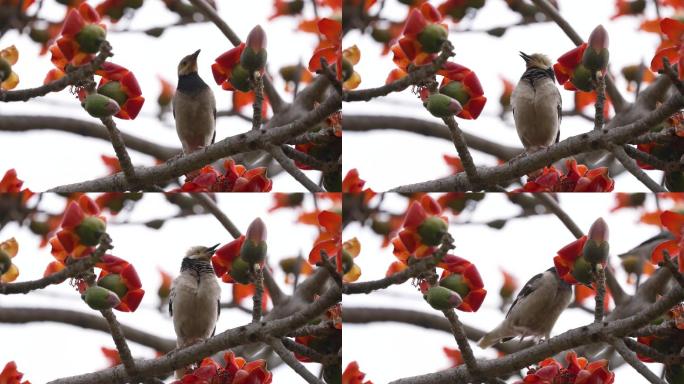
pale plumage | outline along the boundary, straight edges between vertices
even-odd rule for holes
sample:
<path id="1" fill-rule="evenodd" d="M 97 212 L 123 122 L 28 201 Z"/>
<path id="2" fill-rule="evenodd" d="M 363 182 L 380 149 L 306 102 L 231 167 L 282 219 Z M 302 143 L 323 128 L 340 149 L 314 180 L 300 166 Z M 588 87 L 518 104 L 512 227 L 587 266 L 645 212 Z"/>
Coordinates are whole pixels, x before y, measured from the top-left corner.
<path id="1" fill-rule="evenodd" d="M 486 348 L 495 344 L 500 341 L 504 341 L 517 336 L 523 337 L 530 336 L 548 339 L 551 331 L 556 321 L 564 309 L 570 304 L 572 297 L 572 287 L 560 278 L 553 267 L 546 271 L 536 275 L 527 282 L 516 298 L 509 310 L 504 321 L 496 328 L 482 337 L 478 344 L 481 348 Z"/>
<path id="2" fill-rule="evenodd" d="M 520 52 L 521 57 L 526 61 L 526 69 L 511 96 L 511 104 L 518 135 L 527 152 L 533 152 L 548 147 L 559 140 L 561 116 L 561 98 L 560 93 L 555 83 L 555 79 L 550 60 L 546 56 L 539 54 L 528 55 Z"/>
<path id="3" fill-rule="evenodd" d="M 200 50 L 183 58 L 180 62 L 178 68 L 178 85 L 173 101 L 173 110 L 177 133 L 182 144 L 184 155 L 211 145 L 215 140 L 216 103 L 213 92 L 197 73 L 197 60 Z"/>
<path id="4" fill-rule="evenodd" d="M 182 348 L 209 338 L 214 334 L 216 325 L 220 312 L 220 301 L 221 289 L 213 270 L 210 259 L 218 245 L 210 247 L 194 247 L 189 250 L 182 263 L 180 275 L 172 282 L 169 304 L 169 311 L 172 316 L 174 327 L 177 337 L 177 347 Z M 182 376 L 182 371 L 176 374 Z"/>

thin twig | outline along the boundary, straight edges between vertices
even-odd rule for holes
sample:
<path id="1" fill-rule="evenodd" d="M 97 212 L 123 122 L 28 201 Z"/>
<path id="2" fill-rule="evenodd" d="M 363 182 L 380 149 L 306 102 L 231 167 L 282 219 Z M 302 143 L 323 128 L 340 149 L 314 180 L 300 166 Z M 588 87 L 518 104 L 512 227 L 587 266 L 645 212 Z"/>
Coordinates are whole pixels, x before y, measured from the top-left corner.
<path id="1" fill-rule="evenodd" d="M 632 158 L 628 156 L 622 146 L 614 145 L 610 146 L 611 151 L 622 165 L 634 176 L 653 192 L 667 192 L 667 190 L 648 176 L 637 164 Z"/>
<path id="2" fill-rule="evenodd" d="M 594 323 L 599 323 L 603 321 L 604 311 L 605 285 L 605 272 L 604 268 L 602 264 L 596 264 L 594 267 L 594 279 L 596 283 L 595 307 L 594 314 Z"/>
<path id="3" fill-rule="evenodd" d="M 640 361 L 638 359 L 635 353 L 628 349 L 624 342 L 620 339 L 613 338 L 610 342 L 616 350 L 623 358 L 627 363 L 631 365 L 634 369 L 651 383 L 656 384 L 668 384 L 663 380 L 661 379 L 651 371 Z"/>
<path id="4" fill-rule="evenodd" d="M 287 157 L 279 146 L 269 145 L 267 150 L 282 167 L 286 171 L 305 187 L 305 188 L 311 192 L 325 192 L 324 190 L 306 176 L 294 163 L 291 159 Z"/>
<path id="5" fill-rule="evenodd" d="M 468 148 L 464 135 L 454 117 L 450 116 L 442 119 L 448 127 L 452 136 L 452 140 L 461 160 L 470 183 L 475 191 L 480 186 L 481 180 L 479 176 L 471 154 Z"/>
<path id="6" fill-rule="evenodd" d="M 481 373 L 471 347 L 466 336 L 462 325 L 454 309 L 452 309 L 442 311 L 450 324 L 452 332 L 469 372 L 472 377 L 478 377 Z"/>
<path id="7" fill-rule="evenodd" d="M 263 271 L 262 267 L 258 264 L 254 264 L 254 278 L 255 292 L 253 296 L 252 323 L 260 322 L 262 315 L 262 299 L 264 290 L 263 285 Z"/>
<path id="8" fill-rule="evenodd" d="M 594 130 L 601 130 L 604 125 L 604 117 L 605 95 L 605 76 L 599 71 L 597 71 L 596 92 L 595 112 L 594 123 Z"/>
<path id="9" fill-rule="evenodd" d="M 272 338 L 268 342 L 272 349 L 280 356 L 283 361 L 310 384 L 326 384 L 321 380 L 319 379 L 301 364 L 295 357 L 292 352 L 287 349 L 282 343 L 279 339 Z"/>
<path id="10" fill-rule="evenodd" d="M 253 87 L 254 96 L 253 109 L 252 126 L 252 130 L 257 130 L 261 127 L 262 121 L 262 111 L 264 98 L 263 95 L 263 86 L 262 75 L 256 70 L 253 77 Z"/>

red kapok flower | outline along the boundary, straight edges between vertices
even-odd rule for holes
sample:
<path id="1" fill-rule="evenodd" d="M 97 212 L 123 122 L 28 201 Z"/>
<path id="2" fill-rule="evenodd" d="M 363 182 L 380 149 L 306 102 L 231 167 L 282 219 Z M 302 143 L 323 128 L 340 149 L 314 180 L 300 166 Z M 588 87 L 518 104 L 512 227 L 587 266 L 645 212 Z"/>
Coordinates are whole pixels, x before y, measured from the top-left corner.
<path id="1" fill-rule="evenodd" d="M 175 381 L 171 384 L 211 384 L 215 383 L 236 384 L 270 384 L 272 381 L 272 373 L 266 369 L 266 362 L 263 360 L 257 360 L 247 363 L 245 359 L 235 356 L 233 352 L 228 352 L 224 354 L 224 359 L 226 363 L 225 368 L 212 359 L 208 358 L 203 359 L 198 368 L 192 372 L 187 374 L 180 380 Z"/>
<path id="2" fill-rule="evenodd" d="M 522 188 L 516 191 L 535 192 L 609 192 L 613 190 L 614 186 L 614 181 L 608 176 L 608 167 L 601 167 L 589 170 L 585 165 L 578 165 L 575 159 L 566 160 L 567 173 L 563 174 L 553 166 L 546 167 L 542 170 L 542 174 L 527 182 Z"/>
<path id="3" fill-rule="evenodd" d="M 457 116 L 466 119 L 477 119 L 485 105 L 487 100 L 484 96 L 483 90 L 479 80 L 476 74 L 465 66 L 452 62 L 446 62 L 438 74 L 444 76 L 439 89 L 440 93 L 445 94 L 459 101 L 463 109 Z"/>
<path id="4" fill-rule="evenodd" d="M 588 43 L 584 43 L 579 46 L 567 52 L 558 58 L 557 63 L 553 65 L 554 72 L 559 83 L 563 85 L 565 89 L 573 91 L 579 89 L 587 92 L 592 90 L 593 86 L 591 82 L 591 71 L 582 64 L 582 59 Z"/>
<path id="5" fill-rule="evenodd" d="M 370 381 L 362 381 L 365 377 L 365 373 L 361 372 L 358 363 L 355 361 L 351 361 L 347 366 L 344 371 L 342 375 L 342 384 L 374 384 Z"/>
<path id="6" fill-rule="evenodd" d="M 365 180 L 360 179 L 358 171 L 356 168 L 349 170 L 347 174 L 344 178 L 342 184 L 342 193 L 360 194 L 364 195 L 363 199 L 366 203 L 377 194 L 370 188 L 362 189 L 366 182 Z"/>
<path id="7" fill-rule="evenodd" d="M 571 351 L 566 354 L 566 359 L 567 367 L 563 367 L 559 362 L 552 358 L 548 358 L 538 364 L 538 368 L 533 368 L 529 370 L 523 380 L 515 382 L 514 384 L 525 384 L 530 383 L 545 384 L 549 383 L 578 384 L 610 384 L 614 383 L 614 373 L 609 370 L 607 360 L 598 360 L 589 364 L 587 359 L 582 357 L 578 358 L 574 351 Z"/>
<path id="8" fill-rule="evenodd" d="M 90 254 L 94 246 L 98 244 L 100 236 L 106 231 L 106 219 L 100 215 L 100 209 L 94 201 L 85 195 L 80 195 L 77 202 L 72 200 L 64 213 L 60 231 L 56 233 L 56 237 L 50 240 L 52 246 L 52 254 L 59 262 L 65 263 L 67 255 L 77 258 L 86 256 Z"/>
<path id="9" fill-rule="evenodd" d="M 321 261 L 321 252 L 324 251 L 327 253 L 327 257 L 332 257 L 336 258 L 338 271 L 342 271 L 342 259 L 341 255 L 342 243 L 341 239 L 342 233 L 342 217 L 340 213 L 329 211 L 323 211 L 318 214 L 317 218 L 319 226 L 322 230 L 311 251 L 308 258 L 309 263 L 314 265 Z"/>
<path id="10" fill-rule="evenodd" d="M 99 49 L 100 44 L 105 40 L 106 34 L 106 26 L 100 22 L 100 16 L 88 3 L 83 3 L 78 6 L 78 9 L 71 9 L 65 19 L 62 31 L 62 36 L 56 41 L 56 45 L 49 49 L 53 53 L 52 62 L 58 68 L 64 71 L 66 63 L 78 66 L 91 61 Z"/>
<path id="11" fill-rule="evenodd" d="M 407 263 L 410 256 L 420 258 L 428 256 L 432 254 L 440 243 L 448 225 L 448 218 L 439 215 L 443 212 L 438 203 L 428 195 L 423 195 L 419 201 L 412 202 L 406 214 L 402 230 L 398 233 L 398 237 L 392 240 L 394 247 L 393 253 L 402 263 Z"/>
<path id="12" fill-rule="evenodd" d="M 341 65 L 342 53 L 341 47 L 342 23 L 339 21 L 326 18 L 322 18 L 317 24 L 319 34 L 323 36 L 319 44 L 309 62 L 308 67 L 309 71 L 315 72 L 321 69 L 321 58 L 325 58 L 329 66 L 336 63 L 336 70 L 338 79 L 342 79 L 343 66 Z"/>
<path id="13" fill-rule="evenodd" d="M 30 384 L 29 381 L 20 382 L 23 376 L 23 373 L 17 371 L 17 367 L 15 361 L 8 362 L 0 373 L 0 384 Z"/>
<path id="14" fill-rule="evenodd" d="M 119 353 L 117 349 L 113 348 L 101 347 L 101 351 L 106 359 L 107 359 L 109 363 L 109 367 L 114 367 L 122 363 L 122 361 Z"/>
<path id="15" fill-rule="evenodd" d="M 443 17 L 436 8 L 428 3 L 422 3 L 419 9 L 415 8 L 411 10 L 404 26 L 403 35 L 392 49 L 394 56 L 393 60 L 397 66 L 406 72 L 408 68 L 408 64 L 421 65 L 431 62 L 441 49 L 443 43 L 447 40 L 448 32 L 448 25 L 441 23 Z"/>
<path id="16" fill-rule="evenodd" d="M 8 170 L 0 180 L 0 193 L 21 194 L 21 202 L 24 203 L 34 194 L 28 188 L 20 189 L 23 185 L 23 181 L 18 178 L 16 170 L 12 168 Z"/>
<path id="17" fill-rule="evenodd" d="M 98 285 L 108 289 L 116 293 L 121 302 L 115 309 L 124 312 L 134 312 L 140 304 L 145 292 L 142 288 L 142 284 L 136 270 L 133 265 L 122 259 L 115 256 L 106 254 L 102 256 L 96 265 L 101 271 L 97 281 Z"/>
<path id="18" fill-rule="evenodd" d="M 675 239 L 665 241 L 657 245 L 653 251 L 651 257 L 651 262 L 657 264 L 661 262 L 665 256 L 665 252 L 666 250 L 670 257 L 676 257 L 678 261 L 678 269 L 680 273 L 684 271 L 684 214 L 671 211 L 665 211 L 660 216 L 661 223 L 670 232 L 674 235 Z"/>
<path id="19" fill-rule="evenodd" d="M 677 64 L 679 76 L 680 80 L 684 79 L 684 46 L 681 44 L 684 37 L 684 22 L 669 18 L 665 18 L 660 21 L 661 32 L 666 35 L 667 39 L 661 45 L 652 60 L 650 67 L 652 71 L 656 72 L 663 69 L 663 58 L 666 56 L 671 64 Z"/>
<path id="20" fill-rule="evenodd" d="M 274 19 L 280 16 L 284 16 L 297 15 L 301 13 L 304 7 L 304 0 L 295 0 L 291 1 L 281 0 L 274 0 L 274 14 L 269 16 L 268 20 Z"/>
<path id="21" fill-rule="evenodd" d="M 560 278 L 570 284 L 576 284 L 580 282 L 587 284 L 591 282 L 591 264 L 582 257 L 584 246 L 587 240 L 587 236 L 583 236 L 559 250 L 553 260 L 556 270 Z"/>
<path id="22" fill-rule="evenodd" d="M 475 265 L 464 259 L 458 256 L 447 254 L 437 266 L 444 269 L 440 280 L 439 285 L 447 288 L 458 293 L 463 301 L 456 309 L 466 312 L 477 312 L 486 296 L 486 291 L 480 275 Z"/>
<path id="23" fill-rule="evenodd" d="M 245 239 L 244 234 L 236 239 L 224 245 L 217 249 L 214 255 L 211 259 L 212 264 L 215 272 L 218 277 L 221 277 L 224 282 L 233 282 L 235 281 L 231 275 L 230 275 L 234 261 L 239 258 L 242 246 Z"/>
<path id="24" fill-rule="evenodd" d="M 213 76 L 217 85 L 221 85 L 224 90 L 237 90 L 245 92 L 250 90 L 249 80 L 250 74 L 240 63 L 240 59 L 245 47 L 245 42 L 227 51 L 215 59 L 215 63 L 211 67 Z"/>
<path id="25" fill-rule="evenodd" d="M 616 14 L 611 17 L 611 21 L 621 16 L 628 15 L 637 15 L 642 14 L 645 8 L 646 4 L 646 0 L 616 0 Z"/>
<path id="26" fill-rule="evenodd" d="M 301 206 L 304 199 L 304 193 L 273 193 L 272 196 L 274 201 L 274 205 L 267 211 L 271 212 L 281 208 L 292 208 Z"/>
<path id="27" fill-rule="evenodd" d="M 460 365 L 464 363 L 464 362 L 461 351 L 458 349 L 454 349 L 446 347 L 443 347 L 443 351 L 446 356 L 450 361 L 451 365 L 451 367 L 455 367 Z"/>
<path id="28" fill-rule="evenodd" d="M 141 90 L 134 74 L 127 69 L 111 62 L 104 62 L 96 72 L 96 74 L 102 76 L 96 91 L 117 101 L 121 109 L 115 116 L 124 119 L 135 119 L 143 105 L 145 100 L 142 96 Z"/>
<path id="29" fill-rule="evenodd" d="M 204 167 L 200 170 L 198 175 L 191 179 L 186 181 L 180 189 L 183 192 L 267 192 L 271 190 L 272 186 L 272 181 L 266 177 L 266 167 L 260 167 L 248 170 L 243 165 L 236 165 L 233 159 L 229 159 L 224 162 L 224 166 L 226 173 L 222 174 L 210 165 Z"/>

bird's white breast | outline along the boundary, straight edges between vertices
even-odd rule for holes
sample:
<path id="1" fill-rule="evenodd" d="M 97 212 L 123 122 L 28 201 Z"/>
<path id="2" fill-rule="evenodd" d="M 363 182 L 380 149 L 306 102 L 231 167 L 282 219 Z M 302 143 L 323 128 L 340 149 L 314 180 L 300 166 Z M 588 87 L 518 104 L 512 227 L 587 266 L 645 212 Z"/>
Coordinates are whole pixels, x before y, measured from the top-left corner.
<path id="1" fill-rule="evenodd" d="M 558 106 L 560 102 L 560 94 L 552 79 L 544 79 L 536 80 L 534 87 L 525 79 L 521 79 L 512 94 L 511 101 L 514 112 L 514 118 L 518 134 L 525 148 L 536 146 L 541 147 L 549 146 L 554 143 L 558 133 L 559 127 Z"/>
<path id="2" fill-rule="evenodd" d="M 178 339 L 179 346 L 210 337 L 216 324 L 218 311 L 218 300 L 220 296 L 220 287 L 215 277 L 211 275 L 202 276 L 199 282 L 193 275 L 183 274 L 174 280 L 172 288 L 174 294 L 172 305 L 174 326 Z"/>
<path id="3" fill-rule="evenodd" d="M 203 147 L 209 146 L 214 135 L 215 125 L 214 110 L 215 112 L 215 99 L 212 91 L 208 88 L 197 94 L 188 94 L 181 92 L 176 93 L 173 103 L 177 134 L 181 140 L 184 152 L 189 153 Z"/>

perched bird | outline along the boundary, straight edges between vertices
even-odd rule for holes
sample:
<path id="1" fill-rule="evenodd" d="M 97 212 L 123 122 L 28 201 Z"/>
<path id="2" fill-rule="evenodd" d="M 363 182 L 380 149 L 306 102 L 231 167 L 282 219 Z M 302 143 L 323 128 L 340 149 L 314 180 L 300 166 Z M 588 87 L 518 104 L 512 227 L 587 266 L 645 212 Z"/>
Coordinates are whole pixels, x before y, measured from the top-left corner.
<path id="1" fill-rule="evenodd" d="M 220 314 L 220 299 L 221 289 L 217 281 L 210 259 L 219 244 L 210 247 L 196 246 L 189 249 L 183 259 L 179 276 L 173 281 L 169 298 L 169 311 L 173 319 L 174 328 L 177 336 L 177 347 L 182 348 L 209 338 L 215 333 L 215 326 Z M 184 370 L 180 370 L 176 373 L 182 375 Z"/>
<path id="2" fill-rule="evenodd" d="M 478 344 L 481 348 L 486 348 L 495 344 L 500 341 L 507 341 L 517 336 L 521 337 L 532 336 L 548 339 L 553 326 L 563 310 L 569 305 L 572 299 L 572 286 L 559 278 L 554 266 L 542 273 L 536 275 L 529 280 L 522 289 L 511 306 L 503 322 L 493 330 L 482 337 Z"/>
<path id="3" fill-rule="evenodd" d="M 540 54 L 528 55 L 520 51 L 520 56 L 526 61 L 526 69 L 511 95 L 511 105 L 518 135 L 525 148 L 526 152 L 534 152 L 547 147 L 559 141 L 561 116 L 561 95 L 555 84 L 555 78 L 551 63 L 547 56 Z"/>
<path id="4" fill-rule="evenodd" d="M 178 83 L 173 102 L 173 113 L 176 123 L 176 129 L 185 155 L 203 148 L 215 142 L 216 103 L 213 92 L 197 73 L 197 60 L 200 50 L 183 58 L 178 65 Z"/>

